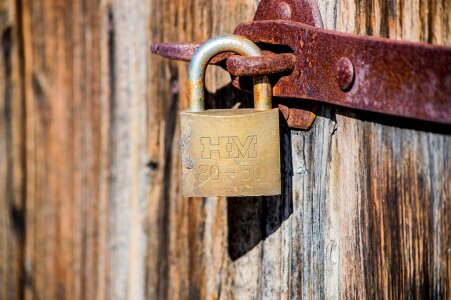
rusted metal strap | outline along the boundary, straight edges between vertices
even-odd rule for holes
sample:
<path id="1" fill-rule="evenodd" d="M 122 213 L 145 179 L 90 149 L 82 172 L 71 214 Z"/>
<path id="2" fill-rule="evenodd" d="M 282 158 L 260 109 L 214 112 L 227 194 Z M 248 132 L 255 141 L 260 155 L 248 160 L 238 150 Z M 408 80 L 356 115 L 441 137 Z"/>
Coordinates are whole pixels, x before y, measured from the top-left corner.
<path id="1" fill-rule="evenodd" d="M 189 43 L 161 43 L 157 44 L 151 44 L 151 52 L 153 53 L 169 59 L 183 61 L 190 61 L 194 53 L 201 44 Z M 226 53 L 221 53 L 214 57 L 209 63 L 212 64 L 217 64 L 222 61 L 226 59 L 234 53 L 231 52 L 224 52 Z"/>
<path id="2" fill-rule="evenodd" d="M 288 46 L 292 53 L 274 54 L 265 50 L 263 57 L 247 57 L 237 56 L 232 53 L 224 53 L 214 58 L 210 63 L 221 64 L 227 59 L 226 67 L 231 74 L 239 76 L 252 76 L 262 74 L 281 74 L 273 87 L 273 95 L 279 97 L 309 99 L 357 109 L 447 124 L 451 124 L 451 48 L 342 33 L 322 29 L 297 22 L 282 20 L 266 20 L 240 24 L 234 34 L 243 35 L 255 42 L 265 44 Z M 151 46 L 153 52 L 168 58 L 189 61 L 199 44 L 159 44 Z M 290 124 L 302 129 L 309 126 L 303 119 L 312 119 L 308 113 L 300 113 L 301 119 L 292 115 L 292 120 L 300 119 L 301 121 Z M 238 80 L 234 80 L 234 85 L 242 89 Z M 288 109 L 286 117 L 291 113 Z"/>
<path id="3" fill-rule="evenodd" d="M 227 59 L 226 64 L 228 72 L 236 76 L 252 76 L 264 74 L 268 75 L 280 73 L 285 72 L 291 72 L 295 66 L 296 58 L 293 53 L 287 53 L 277 54 L 267 53 L 263 56 L 257 57 L 247 57 L 232 55 Z"/>
<path id="4" fill-rule="evenodd" d="M 296 57 L 291 53 L 274 54 L 263 50 L 264 56 L 243 56 L 235 55 L 231 52 L 222 53 L 214 57 L 208 64 L 222 64 L 226 59 L 226 67 L 228 72 L 236 76 L 247 76 L 266 75 L 292 71 L 295 65 Z M 200 44 L 188 44 L 166 43 L 152 45 L 151 49 L 152 53 L 157 54 L 163 57 L 175 60 L 186 61 L 190 61 L 193 54 Z"/>
<path id="5" fill-rule="evenodd" d="M 280 78 L 273 88 L 273 95 L 279 97 L 310 99 L 362 110 L 442 123 L 451 124 L 451 48 L 349 34 L 316 28 L 302 23 L 280 20 L 258 21 L 240 24 L 235 31 L 235 34 L 243 35 L 255 42 L 261 43 L 287 46 L 291 48 L 296 57 L 296 65 L 291 74 Z"/>

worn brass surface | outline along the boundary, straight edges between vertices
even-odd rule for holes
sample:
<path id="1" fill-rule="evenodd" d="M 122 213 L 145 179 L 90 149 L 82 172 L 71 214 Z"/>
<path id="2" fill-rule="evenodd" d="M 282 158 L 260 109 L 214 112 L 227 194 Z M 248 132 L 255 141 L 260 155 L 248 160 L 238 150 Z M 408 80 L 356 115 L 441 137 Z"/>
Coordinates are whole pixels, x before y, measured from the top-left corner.
<path id="1" fill-rule="evenodd" d="M 183 193 L 184 197 L 217 196 L 243 196 L 276 195 L 281 193 L 280 164 L 279 115 L 278 109 L 265 110 L 243 109 L 208 110 L 200 112 L 190 112 L 186 111 L 181 113 L 182 143 L 182 179 Z"/>

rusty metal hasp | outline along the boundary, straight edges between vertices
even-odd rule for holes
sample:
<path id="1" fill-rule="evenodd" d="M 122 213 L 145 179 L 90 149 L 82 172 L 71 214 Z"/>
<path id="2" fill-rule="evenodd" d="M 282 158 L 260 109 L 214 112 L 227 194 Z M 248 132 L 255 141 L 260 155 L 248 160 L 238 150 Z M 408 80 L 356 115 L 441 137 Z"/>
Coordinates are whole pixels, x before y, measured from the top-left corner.
<path id="1" fill-rule="evenodd" d="M 249 84 L 244 76 L 265 75 L 273 74 L 273 96 L 277 97 L 313 100 L 361 110 L 447 124 L 451 124 L 451 48 L 439 46 L 343 33 L 323 29 L 319 11 L 313 1 L 273 1 L 261 0 L 253 22 L 239 24 L 234 33 L 243 36 L 260 45 L 264 45 L 273 51 L 264 51 L 262 57 L 241 57 L 226 52 L 210 61 L 225 67 L 232 75 L 241 76 L 233 81 L 236 87 L 246 90 Z M 172 59 L 189 60 L 198 44 L 157 44 L 152 46 L 153 52 Z M 289 126 L 304 129 L 309 127 L 315 118 L 312 111 L 279 106 L 287 121 Z"/>

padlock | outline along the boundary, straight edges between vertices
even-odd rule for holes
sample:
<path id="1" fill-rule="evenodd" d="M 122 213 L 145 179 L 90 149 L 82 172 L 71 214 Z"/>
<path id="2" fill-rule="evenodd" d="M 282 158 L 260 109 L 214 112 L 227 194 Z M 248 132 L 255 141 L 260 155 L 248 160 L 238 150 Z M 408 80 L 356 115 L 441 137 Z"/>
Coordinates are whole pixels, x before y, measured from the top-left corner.
<path id="1" fill-rule="evenodd" d="M 182 190 L 184 197 L 230 196 L 246 196 L 277 195 L 281 193 L 280 147 L 279 128 L 279 112 L 277 108 L 272 109 L 271 88 L 267 76 L 254 76 L 254 109 L 214 109 L 204 110 L 204 86 L 205 70 L 208 63 L 216 54 L 223 52 L 233 52 L 240 55 L 257 56 L 263 55 L 261 50 L 251 41 L 243 37 L 232 35 L 222 35 L 210 39 L 199 47 L 194 54 L 189 67 L 188 110 L 181 112 Z"/>

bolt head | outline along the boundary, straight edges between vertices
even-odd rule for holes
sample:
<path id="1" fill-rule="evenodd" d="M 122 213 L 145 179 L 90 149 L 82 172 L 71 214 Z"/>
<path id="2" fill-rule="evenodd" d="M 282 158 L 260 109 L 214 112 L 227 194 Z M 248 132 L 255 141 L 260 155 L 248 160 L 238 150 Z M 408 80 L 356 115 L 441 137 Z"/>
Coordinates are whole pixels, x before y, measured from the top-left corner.
<path id="1" fill-rule="evenodd" d="M 347 57 L 342 57 L 337 61 L 336 68 L 337 72 L 336 77 L 338 84 L 343 91 L 349 91 L 352 86 L 354 82 L 354 77 L 355 77 L 353 64 L 352 63 Z"/>
<path id="2" fill-rule="evenodd" d="M 278 19 L 290 20 L 292 14 L 290 5 L 287 3 L 282 1 L 278 3 L 275 9 L 276 14 Z"/>

